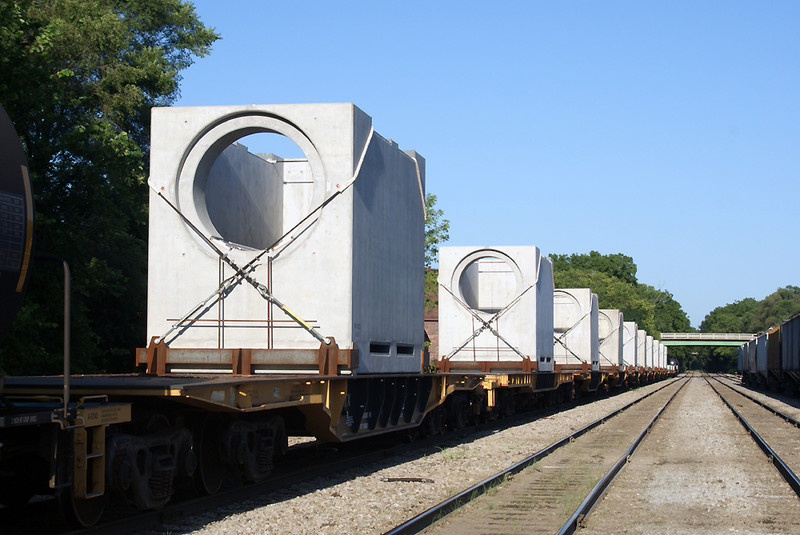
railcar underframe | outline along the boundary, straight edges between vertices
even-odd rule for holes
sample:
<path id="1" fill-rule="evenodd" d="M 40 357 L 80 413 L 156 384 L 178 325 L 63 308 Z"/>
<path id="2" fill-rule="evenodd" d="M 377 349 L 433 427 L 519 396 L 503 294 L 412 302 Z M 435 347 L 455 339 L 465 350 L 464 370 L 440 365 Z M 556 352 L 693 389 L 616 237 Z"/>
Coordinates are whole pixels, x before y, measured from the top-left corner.
<path id="1" fill-rule="evenodd" d="M 146 374 L 71 376 L 71 403 L 66 418 L 59 402 L 64 377 L 7 377 L 0 412 L 0 489 L 16 489 L 0 494 L 1 501 L 10 504 L 24 503 L 34 494 L 55 494 L 72 523 L 89 526 L 99 519 L 106 494 L 121 496 L 137 509 L 154 509 L 167 503 L 180 481 L 191 481 L 201 493 L 215 493 L 227 476 L 234 475 L 246 483 L 265 479 L 286 447 L 288 435 L 311 435 L 323 441 L 343 442 L 390 432 L 431 434 L 512 413 L 520 408 L 567 401 L 580 392 L 597 391 L 656 379 L 632 370 L 589 371 L 568 369 L 546 374 L 532 371 L 449 372 L 381 375 L 340 375 L 351 356 L 335 348 L 318 351 L 318 370 L 337 373 L 293 375 L 240 374 L 246 350 L 230 351 L 232 369 L 225 374 L 181 375 L 166 372 L 170 364 L 165 352 L 145 352 Z"/>

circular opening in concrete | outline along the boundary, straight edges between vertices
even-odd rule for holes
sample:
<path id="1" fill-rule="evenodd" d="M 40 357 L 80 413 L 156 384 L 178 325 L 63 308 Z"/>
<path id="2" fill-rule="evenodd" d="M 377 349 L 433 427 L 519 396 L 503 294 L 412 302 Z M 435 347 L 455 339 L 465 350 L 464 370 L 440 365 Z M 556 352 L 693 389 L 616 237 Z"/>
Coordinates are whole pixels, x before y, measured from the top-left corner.
<path id="1" fill-rule="evenodd" d="M 210 222 L 221 238 L 231 243 L 257 249 L 269 248 L 292 226 L 304 216 L 298 211 L 309 208 L 313 191 L 313 182 L 308 161 L 300 148 L 288 137 L 274 132 L 261 132 L 241 137 L 230 143 L 223 149 L 210 166 L 203 190 L 203 197 Z"/>
<path id="2" fill-rule="evenodd" d="M 501 310 L 511 302 L 519 293 L 520 289 L 516 271 L 512 265 L 503 258 L 492 256 L 482 256 L 468 263 L 461 272 L 458 283 L 460 293 L 463 300 L 470 308 L 488 313 L 495 313 Z"/>
<path id="3" fill-rule="evenodd" d="M 177 175 L 177 206 L 185 218 L 196 225 L 204 235 L 227 242 L 229 247 L 259 250 L 269 248 L 285 235 L 301 240 L 318 221 L 311 217 L 305 227 L 295 229 L 324 199 L 326 193 L 324 165 L 317 149 L 305 132 L 287 118 L 262 110 L 253 110 L 248 107 L 219 116 L 205 125 L 199 122 L 197 136 L 191 141 L 181 160 Z"/>
<path id="4" fill-rule="evenodd" d="M 582 319 L 581 309 L 581 305 L 577 298 L 571 294 L 563 290 L 554 290 L 554 331 L 561 333 L 566 332 L 574 328 L 578 322 Z"/>

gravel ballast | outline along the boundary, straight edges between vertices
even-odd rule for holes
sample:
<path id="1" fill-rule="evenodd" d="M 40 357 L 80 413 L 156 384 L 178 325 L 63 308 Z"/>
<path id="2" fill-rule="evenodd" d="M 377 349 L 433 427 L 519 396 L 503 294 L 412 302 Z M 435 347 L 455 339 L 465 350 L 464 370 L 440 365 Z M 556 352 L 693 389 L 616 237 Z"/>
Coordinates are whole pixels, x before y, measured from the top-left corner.
<path id="1" fill-rule="evenodd" d="M 605 497 L 585 521 L 586 527 L 581 532 L 587 534 L 624 533 L 635 534 L 668 533 L 684 535 L 797 533 L 800 522 L 800 510 L 797 497 L 728 409 L 702 378 L 695 377 L 658 422 L 629 463 L 610 486 Z"/>
<path id="2" fill-rule="evenodd" d="M 263 495 L 243 503 L 216 510 L 166 525 L 158 531 L 174 534 L 264 533 L 323 534 L 358 533 L 363 534 L 382 533 L 464 489 L 487 478 L 587 424 L 649 392 L 663 386 L 662 382 L 579 406 L 506 429 L 478 433 L 458 438 L 459 444 L 423 453 L 411 443 L 405 453 L 367 467 L 355 467 L 351 474 L 343 473 L 337 478 L 323 478 L 290 486 L 279 493 Z"/>

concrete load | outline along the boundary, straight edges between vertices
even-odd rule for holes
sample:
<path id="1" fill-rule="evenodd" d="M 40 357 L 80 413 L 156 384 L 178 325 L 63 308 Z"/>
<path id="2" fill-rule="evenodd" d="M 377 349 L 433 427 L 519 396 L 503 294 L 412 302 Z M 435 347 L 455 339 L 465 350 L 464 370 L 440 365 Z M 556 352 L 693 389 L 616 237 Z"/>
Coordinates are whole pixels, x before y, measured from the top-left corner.
<path id="1" fill-rule="evenodd" d="M 655 368 L 655 352 L 656 348 L 655 343 L 656 341 L 653 336 L 647 334 L 646 339 L 645 364 L 645 368 Z"/>
<path id="2" fill-rule="evenodd" d="M 587 288 L 554 290 L 553 304 L 554 308 L 554 356 L 556 364 L 566 369 L 590 366 L 591 371 L 599 371 L 598 307 L 597 295 Z"/>
<path id="3" fill-rule="evenodd" d="M 600 309 L 598 315 L 599 359 L 601 368 L 619 367 L 623 366 L 623 345 L 624 341 L 623 320 L 623 313 L 616 309 Z"/>
<path id="4" fill-rule="evenodd" d="M 636 322 L 626 321 L 623 324 L 623 366 L 637 366 L 638 335 L 638 327 Z"/>
<path id="5" fill-rule="evenodd" d="M 166 368 L 173 371 L 213 371 L 238 359 L 247 364 L 245 373 L 306 373 L 317 366 L 317 353 L 328 347 L 342 347 L 346 356 L 333 356 L 324 373 L 419 372 L 423 347 L 423 300 L 425 160 L 413 151 L 401 151 L 395 143 L 373 132 L 371 118 L 352 104 L 295 104 L 167 108 L 152 109 L 152 128 L 148 303 L 148 337 L 174 351 L 167 353 Z M 244 146 L 232 144 L 244 136 L 262 132 L 283 134 L 302 150 L 304 158 L 283 159 L 273 154 L 251 154 Z"/>
<path id="6" fill-rule="evenodd" d="M 642 369 L 646 368 L 648 346 L 647 339 L 647 335 L 646 331 L 642 329 L 637 329 L 637 367 L 642 368 Z"/>
<path id="7" fill-rule="evenodd" d="M 439 247 L 439 354 L 446 369 L 471 369 L 479 366 L 496 371 L 502 369 L 523 369 L 532 365 L 539 371 L 553 371 L 552 331 L 553 327 L 553 283 L 552 262 L 534 246 L 502 246 L 498 247 Z M 492 364 L 470 364 L 466 363 L 496 363 Z"/>

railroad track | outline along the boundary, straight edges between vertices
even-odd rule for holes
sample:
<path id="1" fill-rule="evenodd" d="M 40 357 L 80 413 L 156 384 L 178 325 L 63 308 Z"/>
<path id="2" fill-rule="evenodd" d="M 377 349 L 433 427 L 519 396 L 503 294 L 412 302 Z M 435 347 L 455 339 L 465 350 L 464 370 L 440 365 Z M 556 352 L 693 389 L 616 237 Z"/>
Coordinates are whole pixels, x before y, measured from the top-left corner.
<path id="1" fill-rule="evenodd" d="M 800 517 L 797 494 L 765 458 L 764 452 L 756 443 L 754 433 L 737 418 L 736 413 L 757 422 L 760 427 L 790 429 L 791 443 L 800 438 L 795 427 L 736 393 L 710 377 L 695 377 L 682 394 L 677 404 L 666 413 L 626 468 L 608 489 L 602 500 L 583 523 L 581 533 L 590 535 L 614 532 L 637 533 L 797 533 Z M 776 435 L 768 441 L 785 440 Z"/>
<path id="2" fill-rule="evenodd" d="M 0 511 L 0 532 L 10 535 L 38 533 L 55 533 L 67 535 L 83 535 L 89 533 L 94 535 L 136 533 L 162 529 L 165 524 L 200 513 L 264 496 L 294 484 L 318 477 L 331 477 L 357 466 L 363 466 L 380 461 L 391 455 L 398 444 L 381 446 L 366 452 L 367 444 L 344 444 L 301 445 L 291 448 L 287 454 L 283 467 L 277 467 L 274 473 L 264 481 L 248 485 L 226 482 L 222 490 L 215 495 L 195 497 L 188 489 L 179 490 L 174 498 L 174 502 L 159 510 L 142 512 L 122 506 L 108 510 L 100 524 L 88 529 L 69 530 L 56 516 L 54 500 L 46 500 L 30 504 L 16 515 L 10 510 Z M 370 444 L 377 444 L 380 440 L 373 440 Z"/>
<path id="3" fill-rule="evenodd" d="M 540 533 L 571 532 L 624 463 L 664 409 L 688 380 L 674 380 L 661 388 L 601 418 L 554 443 L 524 460 L 462 492 L 389 531 L 387 535 L 402 535 L 418 533 L 446 517 L 446 521 L 431 528 L 431 532 L 456 533 L 502 533 L 511 532 Z M 466 508 L 453 518 L 449 516 L 461 507 L 479 499 L 483 502 L 481 506 Z"/>
<path id="4" fill-rule="evenodd" d="M 800 471 L 800 421 L 716 378 L 710 379 L 706 376 L 706 381 L 734 414 L 795 493 L 800 499 L 800 480 L 796 474 Z"/>
<path id="5" fill-rule="evenodd" d="M 170 525 L 181 524 L 181 519 L 212 511 L 218 508 L 246 510 L 247 505 L 236 505 L 245 502 L 253 504 L 261 497 L 268 503 L 270 494 L 299 483 L 317 478 L 330 478 L 334 483 L 353 478 L 354 467 L 363 467 L 363 475 L 371 472 L 370 465 L 384 463 L 401 449 L 406 455 L 409 448 L 414 448 L 421 457 L 453 447 L 474 431 L 488 433 L 540 418 L 546 418 L 581 403 L 574 403 L 527 411 L 476 426 L 416 441 L 412 445 L 379 438 L 347 444 L 323 444 L 316 447 L 291 447 L 285 468 L 279 468 L 264 482 L 244 486 L 231 484 L 214 496 L 190 497 L 188 492 L 175 496 L 175 502 L 158 511 L 138 512 L 126 507 L 110 508 L 99 525 L 87 530 L 68 531 L 54 516 L 52 505 L 44 502 L 32 504 L 22 510 L 21 518 L 11 517 L 12 510 L 0 510 L 0 532 L 10 534 L 57 533 L 73 535 L 82 534 L 161 532 L 171 531 Z M 311 453 L 301 453 L 304 449 Z"/>

